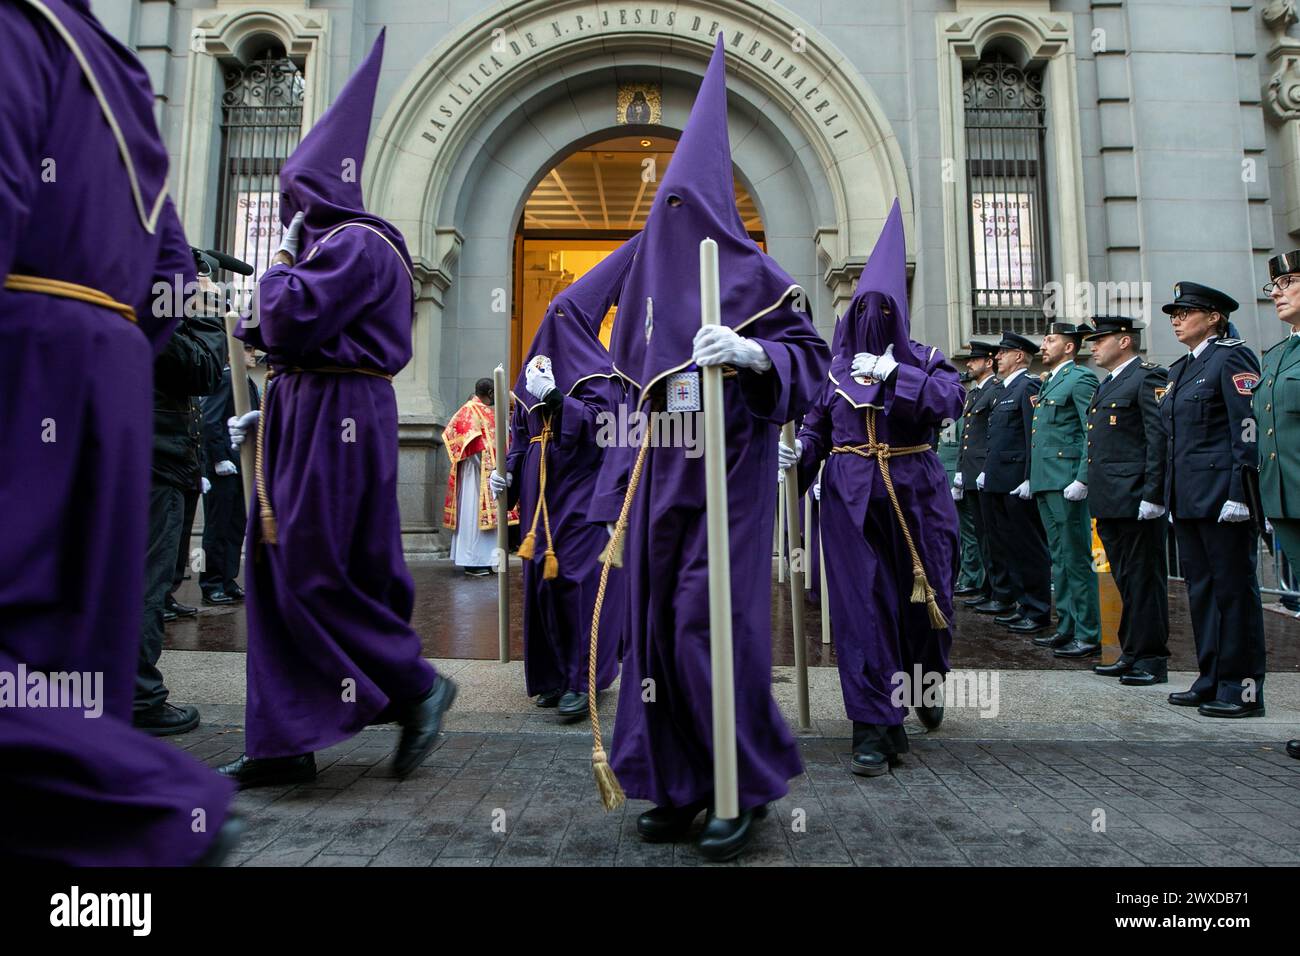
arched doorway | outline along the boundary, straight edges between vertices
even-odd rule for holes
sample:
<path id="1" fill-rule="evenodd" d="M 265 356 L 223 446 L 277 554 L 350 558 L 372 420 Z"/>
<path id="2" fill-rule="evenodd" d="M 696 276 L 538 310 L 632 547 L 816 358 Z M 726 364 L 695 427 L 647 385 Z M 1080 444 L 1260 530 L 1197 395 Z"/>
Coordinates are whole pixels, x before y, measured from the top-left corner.
<path id="1" fill-rule="evenodd" d="M 569 153 L 540 177 L 526 201 L 516 227 L 512 279 L 509 381 L 514 381 L 532 340 L 552 298 L 575 281 L 642 228 L 660 182 L 672 160 L 677 138 L 651 134 L 630 134 L 606 139 Z M 736 202 L 750 236 L 761 246 L 765 243 L 761 214 L 744 182 L 736 178 Z M 601 327 L 601 340 L 608 345 L 616 308 L 611 308 Z"/>

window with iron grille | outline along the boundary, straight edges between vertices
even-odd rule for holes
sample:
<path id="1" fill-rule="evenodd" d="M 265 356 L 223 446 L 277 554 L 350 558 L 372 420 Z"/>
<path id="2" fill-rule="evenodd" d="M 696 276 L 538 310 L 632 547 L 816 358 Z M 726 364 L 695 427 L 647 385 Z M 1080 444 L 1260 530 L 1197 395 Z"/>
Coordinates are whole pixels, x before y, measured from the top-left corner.
<path id="1" fill-rule="evenodd" d="M 1045 175 L 1045 107 L 1041 71 L 1018 66 L 1002 53 L 994 53 L 967 70 L 963 82 L 971 249 L 971 275 L 974 334 L 998 334 L 1002 332 L 1043 333 L 1047 324 L 1043 306 L 1048 264 Z"/>
<path id="2" fill-rule="evenodd" d="M 254 277 L 229 276 L 251 289 L 256 278 L 266 269 L 282 238 L 279 214 L 279 171 L 300 140 L 304 89 L 303 76 L 299 68 L 280 47 L 272 46 L 246 64 L 236 64 L 226 70 L 222 109 L 220 178 L 215 242 L 219 248 L 255 266 Z"/>

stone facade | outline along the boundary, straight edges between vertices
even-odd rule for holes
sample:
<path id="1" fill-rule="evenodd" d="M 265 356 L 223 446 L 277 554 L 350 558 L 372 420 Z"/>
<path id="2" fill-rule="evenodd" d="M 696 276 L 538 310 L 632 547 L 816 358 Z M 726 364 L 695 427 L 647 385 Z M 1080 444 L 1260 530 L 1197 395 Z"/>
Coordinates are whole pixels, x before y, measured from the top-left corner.
<path id="1" fill-rule="evenodd" d="M 438 528 L 447 461 L 438 441 L 442 425 L 479 378 L 507 357 L 514 229 L 531 188 L 565 154 L 617 133 L 609 103 L 616 79 L 653 79 L 663 85 L 663 126 L 681 129 L 717 28 L 729 36 L 732 142 L 739 175 L 759 205 L 770 250 L 808 290 L 818 326 L 828 335 L 896 194 L 901 199 L 908 230 L 915 336 L 957 354 L 971 334 L 968 198 L 963 173 L 961 69 L 993 44 L 1013 44 L 1045 74 L 1050 277 L 1112 294 L 1113 307 L 1150 319 L 1149 356 L 1168 362 L 1180 350 L 1158 308 L 1184 277 L 1222 288 L 1243 302 L 1237 329 L 1259 351 L 1281 336 L 1270 302 L 1261 295 L 1268 255 L 1300 246 L 1300 38 L 1295 0 L 1018 0 L 497 0 L 95 0 L 94 7 L 109 28 L 139 51 L 153 78 L 179 207 L 195 241 L 210 241 L 214 214 L 220 66 L 261 35 L 274 35 L 305 64 L 304 126 L 327 105 L 384 24 L 390 29 L 364 179 L 371 208 L 396 222 L 408 238 L 421 281 L 414 360 L 396 381 L 402 415 L 401 493 L 406 541 L 411 553 L 446 549 Z"/>

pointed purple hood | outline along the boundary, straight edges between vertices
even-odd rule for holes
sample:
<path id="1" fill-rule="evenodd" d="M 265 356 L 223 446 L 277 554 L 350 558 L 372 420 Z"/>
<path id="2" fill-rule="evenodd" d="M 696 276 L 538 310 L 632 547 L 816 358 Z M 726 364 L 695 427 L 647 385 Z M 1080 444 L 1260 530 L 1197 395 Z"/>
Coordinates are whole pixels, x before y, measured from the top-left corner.
<path id="1" fill-rule="evenodd" d="M 830 375 L 839 390 L 857 404 L 882 406 L 882 384 L 865 385 L 853 379 L 850 372 L 854 356 L 860 352 L 883 354 L 889 344 L 894 346 L 893 356 L 899 363 L 925 367 L 928 349 L 911 341 L 907 288 L 905 237 L 899 200 L 895 199 L 891 212 L 859 279 L 856 291 L 844 315 L 838 320 L 833 337 Z"/>
<path id="2" fill-rule="evenodd" d="M 362 171 L 385 42 L 385 31 L 381 30 L 373 48 L 333 102 L 286 161 L 280 173 L 280 219 L 286 227 L 299 210 L 305 213 L 300 249 L 305 253 L 333 229 L 346 222 L 364 222 L 374 227 L 392 241 L 410 268 L 411 262 L 402 234 L 387 221 L 366 211 L 361 188 Z"/>
<path id="3" fill-rule="evenodd" d="M 88 0 L 45 0 L 41 6 L 31 4 L 31 9 L 55 24 L 58 33 L 75 52 L 83 73 L 101 100 L 101 108 L 121 132 L 119 151 L 131 183 L 137 212 L 145 229 L 153 234 L 165 198 L 168 156 L 155 120 L 153 92 L 148 75 L 135 53 L 116 40 L 100 23 L 91 11 Z"/>
<path id="4" fill-rule="evenodd" d="M 615 374 L 609 353 L 599 339 L 600 326 L 609 308 L 619 302 L 625 279 L 641 240 L 640 233 L 621 245 L 575 282 L 554 297 L 536 333 L 513 389 L 513 394 L 531 410 L 539 401 L 526 390 L 526 365 L 538 354 L 550 358 L 557 388 L 567 396 L 579 381 L 594 376 L 611 376 Z"/>
<path id="5" fill-rule="evenodd" d="M 718 242 L 722 322 L 739 330 L 795 293 L 798 287 L 794 280 L 748 236 L 737 208 L 727 125 L 724 41 L 720 35 L 686 126 L 649 210 L 638 250 L 626 279 L 610 348 L 616 370 L 641 387 L 641 402 L 653 384 L 669 373 L 690 367 L 693 339 L 700 326 L 699 275 L 699 243 L 707 237 Z"/>

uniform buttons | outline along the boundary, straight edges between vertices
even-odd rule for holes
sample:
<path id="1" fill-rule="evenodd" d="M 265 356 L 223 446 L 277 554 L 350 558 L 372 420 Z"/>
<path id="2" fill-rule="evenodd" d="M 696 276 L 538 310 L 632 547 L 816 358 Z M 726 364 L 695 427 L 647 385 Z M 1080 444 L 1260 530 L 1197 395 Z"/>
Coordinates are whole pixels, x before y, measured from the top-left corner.
<path id="1" fill-rule="evenodd" d="M 1058 457 L 1062 457 L 1063 453 L 1059 451 L 1058 452 Z"/>
<path id="2" fill-rule="evenodd" d="M 1090 430 L 1094 427 L 1092 423 L 1089 423 L 1088 428 Z"/>
<path id="3" fill-rule="evenodd" d="M 1273 428 L 1269 428 L 1266 433 L 1270 436 L 1274 435 L 1274 430 Z"/>
<path id="4" fill-rule="evenodd" d="M 1114 408 L 1118 406 L 1117 405 L 1116 403 L 1112 403 L 1110 407 Z"/>
<path id="5" fill-rule="evenodd" d="M 1087 463 L 1091 464 L 1092 463 L 1092 459 L 1090 456 L 1087 460 Z"/>
<path id="6" fill-rule="evenodd" d="M 1276 453 L 1274 452 L 1275 453 L 1270 453 L 1270 459 L 1275 459 L 1276 457 Z"/>
<path id="7" fill-rule="evenodd" d="M 1266 411 L 1271 411 L 1271 403 L 1267 404 L 1266 405 Z"/>

